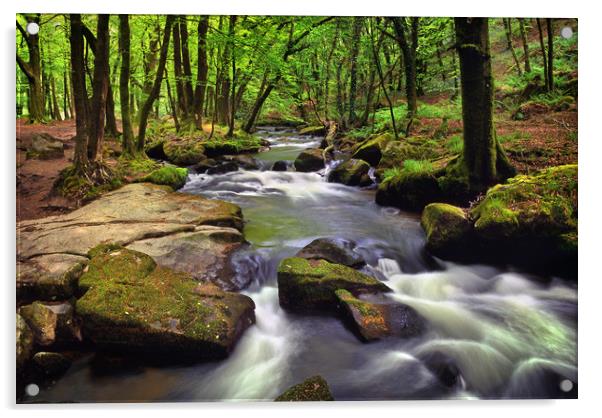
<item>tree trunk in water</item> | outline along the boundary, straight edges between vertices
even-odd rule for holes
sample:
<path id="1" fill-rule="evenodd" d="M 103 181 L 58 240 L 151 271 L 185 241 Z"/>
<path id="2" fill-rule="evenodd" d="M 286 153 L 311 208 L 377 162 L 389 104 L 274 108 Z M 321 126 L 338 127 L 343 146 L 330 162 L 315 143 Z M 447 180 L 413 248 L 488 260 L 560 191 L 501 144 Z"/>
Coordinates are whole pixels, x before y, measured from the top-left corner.
<path id="1" fill-rule="evenodd" d="M 550 91 L 550 85 L 548 75 L 548 67 L 545 47 L 543 35 L 543 31 L 540 18 L 535 19 L 537 22 L 539 38 L 543 62 L 543 67 L 545 82 L 546 91 Z"/>
<path id="2" fill-rule="evenodd" d="M 359 53 L 361 31 L 363 18 L 359 17 L 353 17 L 353 32 L 351 42 L 350 67 L 349 103 L 348 126 L 354 126 L 356 121 L 355 106 L 357 87 L 357 60 Z"/>
<path id="3" fill-rule="evenodd" d="M 17 55 L 16 57 L 19 67 L 27 77 L 29 88 L 29 123 L 44 122 L 44 92 L 42 80 L 41 56 L 38 35 L 29 35 L 17 21 L 17 28 L 21 33 L 28 47 L 29 61 L 26 62 Z M 29 22 L 40 23 L 40 14 L 26 16 Z"/>
<path id="4" fill-rule="evenodd" d="M 507 46 L 508 50 L 510 50 L 517 69 L 518 76 L 522 76 L 522 70 L 512 43 L 512 33 L 511 18 L 504 18 L 503 20 L 504 24 L 507 42 Z"/>
<path id="5" fill-rule="evenodd" d="M 130 94 L 129 90 L 130 74 L 130 35 L 129 16 L 122 13 L 119 17 L 119 50 L 121 57 L 121 63 L 119 83 L 121 109 L 122 127 L 122 145 L 125 154 L 132 155 L 135 153 L 133 129 L 132 128 L 130 109 Z"/>
<path id="6" fill-rule="evenodd" d="M 198 129 L 202 129 L 202 122 L 206 89 L 208 69 L 207 58 L 207 44 L 206 40 L 208 29 L 208 16 L 201 16 L 198 25 L 198 58 L 197 79 L 194 94 L 194 109 L 196 113 L 196 122 Z"/>
<path id="7" fill-rule="evenodd" d="M 86 88 L 84 57 L 84 44 L 83 40 L 81 16 L 78 14 L 71 14 L 70 16 L 71 76 L 73 84 L 72 94 L 74 103 L 76 126 L 76 135 L 74 155 L 74 165 L 76 173 L 83 174 L 86 170 L 88 165 L 87 148 L 88 141 L 87 118 L 89 110 Z"/>
<path id="8" fill-rule="evenodd" d="M 488 18 L 455 18 L 456 43 L 460 59 L 464 148 L 460 163 L 466 174 L 470 191 L 481 191 L 511 174 L 513 170 L 497 141 L 493 121 L 493 95 L 494 89 L 489 45 Z"/>
<path id="9" fill-rule="evenodd" d="M 521 38 L 523 46 L 525 66 L 525 72 L 529 73 L 531 70 L 529 51 L 528 43 L 526 33 L 524 22 L 524 18 L 519 18 L 519 23 Z"/>
<path id="10" fill-rule="evenodd" d="M 102 160 L 102 147 L 104 138 L 104 134 L 106 110 L 106 105 L 109 81 L 109 33 L 108 29 L 109 19 L 109 15 L 98 15 L 96 50 L 94 63 L 93 92 L 89 122 L 88 156 L 91 161 Z"/>
<path id="11" fill-rule="evenodd" d="M 548 52 L 547 67 L 548 77 L 547 75 L 549 86 L 547 91 L 554 91 L 553 61 L 553 28 L 552 19 L 548 18 L 546 20 L 548 40 Z"/>
<path id="12" fill-rule="evenodd" d="M 150 113 L 154 102 L 159 95 L 167 58 L 169 43 L 170 33 L 174 18 L 172 15 L 168 15 L 166 21 L 163 36 L 163 42 L 161 46 L 160 58 L 155 79 L 150 93 L 142 107 L 140 114 L 140 118 L 139 131 L 137 141 L 137 152 L 144 152 L 145 136 L 148 119 Z"/>

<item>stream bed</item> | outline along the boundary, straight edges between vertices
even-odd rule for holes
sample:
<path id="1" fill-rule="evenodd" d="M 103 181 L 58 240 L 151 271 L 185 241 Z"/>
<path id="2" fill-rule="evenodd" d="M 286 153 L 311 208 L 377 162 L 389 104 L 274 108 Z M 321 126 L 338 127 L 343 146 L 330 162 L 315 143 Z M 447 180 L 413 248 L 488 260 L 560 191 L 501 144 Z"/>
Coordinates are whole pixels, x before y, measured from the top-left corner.
<path id="1" fill-rule="evenodd" d="M 336 400 L 499 398 L 542 398 L 562 396 L 558 378 L 577 383 L 577 286 L 559 279 L 534 277 L 514 269 L 480 265 L 461 265 L 432 258 L 424 250 L 425 239 L 418 216 L 374 204 L 374 189 L 361 189 L 327 182 L 323 173 L 276 172 L 269 169 L 278 160 L 293 161 L 304 148 L 319 146 L 321 138 L 297 135 L 284 129 L 266 128 L 258 133 L 272 143 L 271 149 L 255 156 L 260 162 L 261 170 L 241 170 L 224 174 L 190 174 L 187 184 L 179 191 L 232 202 L 241 207 L 246 221 L 245 236 L 251 245 L 234 256 L 233 263 L 238 280 L 251 283 L 243 292 L 255 301 L 257 323 L 246 331 L 230 357 L 218 362 L 166 367 L 138 364 L 134 361 L 100 361 L 92 353 L 80 358 L 62 378 L 39 393 L 34 402 L 207 401 L 230 400 L 272 400 L 288 387 L 316 374 L 324 376 Z M 390 297 L 411 306 L 427 320 L 427 331 L 420 336 L 407 339 L 392 338 L 367 344 L 361 342 L 338 318 L 290 314 L 279 308 L 276 273 L 279 262 L 320 236 L 356 241 L 356 250 L 368 263 L 367 271 L 385 281 L 394 291 Z M 452 388 L 441 384 L 420 359 L 425 355 L 436 352 L 454 360 L 463 376 Z"/>

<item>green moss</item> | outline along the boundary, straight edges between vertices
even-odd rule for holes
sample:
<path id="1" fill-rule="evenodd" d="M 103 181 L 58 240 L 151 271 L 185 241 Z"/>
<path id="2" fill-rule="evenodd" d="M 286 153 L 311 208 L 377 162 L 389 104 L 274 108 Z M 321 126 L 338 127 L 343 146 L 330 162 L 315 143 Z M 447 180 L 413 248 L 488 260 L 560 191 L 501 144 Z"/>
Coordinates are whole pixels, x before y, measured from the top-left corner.
<path id="1" fill-rule="evenodd" d="M 172 187 L 172 189 L 176 190 L 182 187 L 186 182 L 188 173 L 188 169 L 171 166 L 163 166 L 144 177 L 139 180 L 141 182 L 148 182 L 160 185 L 166 185 Z"/>
<path id="2" fill-rule="evenodd" d="M 310 126 L 300 129 L 299 132 L 300 135 L 324 135 L 325 133 L 325 128 L 322 124 L 318 126 Z"/>
<path id="3" fill-rule="evenodd" d="M 260 137 L 246 133 L 242 131 L 236 131 L 233 137 L 229 138 L 220 136 L 215 136 L 210 140 L 202 142 L 207 156 L 212 158 L 217 156 L 244 153 L 252 153 L 257 152 L 264 146 L 264 142 Z"/>
<path id="4" fill-rule="evenodd" d="M 285 392 L 276 398 L 275 401 L 334 401 L 334 400 L 327 383 L 321 376 L 314 376 L 301 383 L 293 386 L 285 391 Z"/>
<path id="5" fill-rule="evenodd" d="M 107 192 L 117 189 L 123 185 L 124 180 L 121 174 L 112 170 L 105 166 L 101 169 L 108 174 L 100 177 L 96 175 L 98 167 L 87 176 L 83 176 L 76 172 L 74 166 L 69 166 L 60 172 L 58 177 L 53 186 L 53 191 L 63 196 L 85 202 L 92 200 Z"/>
<path id="6" fill-rule="evenodd" d="M 437 255 L 461 254 L 464 250 L 467 243 L 472 226 L 466 215 L 462 209 L 458 207 L 443 203 L 433 203 L 426 206 L 423 211 L 421 219 L 421 224 L 426 234 L 427 242 L 427 249 Z"/>
<path id="7" fill-rule="evenodd" d="M 180 166 L 186 166 L 195 164 L 205 159 L 205 148 L 199 139 L 182 139 L 178 138 L 178 139 L 166 142 L 163 146 L 163 150 L 168 160 L 174 164 Z"/>
<path id="8" fill-rule="evenodd" d="M 364 317 L 371 317 L 382 316 L 380 312 L 373 308 L 372 304 L 363 301 L 354 297 L 352 293 L 344 289 L 339 289 L 334 293 L 340 301 L 354 308 Z"/>
<path id="9" fill-rule="evenodd" d="M 359 144 L 354 151 L 352 158 L 363 160 L 373 166 L 378 165 L 381 159 L 384 150 L 389 142 L 394 140 L 393 135 L 389 133 L 386 133 L 369 139 Z"/>

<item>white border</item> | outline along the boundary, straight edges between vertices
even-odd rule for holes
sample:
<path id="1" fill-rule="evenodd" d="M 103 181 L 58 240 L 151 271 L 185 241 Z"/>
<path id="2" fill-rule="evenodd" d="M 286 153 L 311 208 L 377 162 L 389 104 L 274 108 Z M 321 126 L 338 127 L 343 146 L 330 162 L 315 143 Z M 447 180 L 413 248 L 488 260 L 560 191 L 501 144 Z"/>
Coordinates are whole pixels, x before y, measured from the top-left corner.
<path id="1" fill-rule="evenodd" d="M 360 2 L 347 0 L 237 0 L 172 2 L 163 0 L 107 0 L 103 1 L 69 0 L 29 0 L 21 2 L 2 2 L 3 63 L 0 67 L 2 84 L 0 110 L 4 135 L 0 140 L 2 160 L 0 164 L 2 192 L 2 256 L 4 295 L 3 314 L 2 375 L 0 379 L 0 395 L 9 415 L 38 415 L 47 418 L 74 415 L 92 417 L 111 415 L 122 416 L 142 413 L 150 417 L 160 417 L 173 408 L 179 416 L 228 416 L 236 414 L 242 417 L 296 417 L 338 415 L 346 416 L 403 417 L 501 417 L 535 415 L 550 417 L 568 417 L 598 415 L 601 385 L 600 354 L 600 304 L 602 293 L 602 277 L 597 266 L 601 209 L 600 202 L 602 135 L 600 72 L 602 68 L 600 57 L 600 16 L 591 2 L 500 0 L 494 2 L 457 0 L 437 1 L 370 0 Z M 579 401 L 509 401 L 347 402 L 324 405 L 300 405 L 200 403 L 125 405 L 65 405 L 14 406 L 14 284 L 15 236 L 14 117 L 15 65 L 13 60 L 15 28 L 14 13 L 27 11 L 97 13 L 275 14 L 339 15 L 510 16 L 579 17 L 579 62 L 581 87 L 579 93 L 580 238 L 579 337 Z"/>

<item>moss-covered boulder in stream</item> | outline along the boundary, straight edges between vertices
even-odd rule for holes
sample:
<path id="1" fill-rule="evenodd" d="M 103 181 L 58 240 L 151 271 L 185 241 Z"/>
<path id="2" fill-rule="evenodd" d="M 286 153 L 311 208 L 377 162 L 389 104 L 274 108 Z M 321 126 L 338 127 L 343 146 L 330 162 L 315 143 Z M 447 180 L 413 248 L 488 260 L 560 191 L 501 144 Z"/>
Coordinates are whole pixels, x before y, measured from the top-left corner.
<path id="1" fill-rule="evenodd" d="M 427 204 L 441 199 L 442 193 L 435 175 L 431 168 L 415 170 L 405 167 L 389 175 L 379 184 L 375 199 L 379 205 L 397 207 L 405 210 L 420 211 Z"/>
<path id="2" fill-rule="evenodd" d="M 385 171 L 396 167 L 401 168 L 406 160 L 413 160 L 417 161 L 432 160 L 442 157 L 437 141 L 427 140 L 419 140 L 415 138 L 408 138 L 398 141 L 389 141 L 382 152 L 382 156 L 379 162 L 375 173 L 378 178 L 382 178 Z"/>
<path id="3" fill-rule="evenodd" d="M 309 172 L 318 171 L 324 168 L 325 164 L 323 153 L 323 149 L 311 148 L 303 151 L 299 154 L 297 158 L 294 162 L 294 166 L 297 172 Z"/>
<path id="4" fill-rule="evenodd" d="M 170 186 L 172 189 L 177 190 L 185 185 L 188 173 L 188 169 L 167 165 L 153 171 L 139 180 L 141 182 L 147 182 L 155 184 Z"/>
<path id="5" fill-rule="evenodd" d="M 327 383 L 322 376 L 317 375 L 309 378 L 302 382 L 291 387 L 274 400 L 278 402 L 285 401 L 334 401 L 334 400 Z"/>
<path id="6" fill-rule="evenodd" d="M 331 263 L 340 264 L 350 267 L 356 268 L 360 268 L 366 265 L 366 263 L 362 256 L 354 251 L 357 244 L 353 241 L 341 239 L 327 238 L 317 238 L 307 245 L 296 254 L 296 257 L 308 259 L 320 259 L 325 260 Z"/>
<path id="7" fill-rule="evenodd" d="M 367 162 L 372 166 L 377 166 L 381 159 L 384 150 L 389 142 L 393 141 L 394 139 L 393 135 L 389 133 L 385 133 L 369 139 L 359 144 L 355 149 L 352 158 L 355 159 L 360 159 Z"/>
<path id="8" fill-rule="evenodd" d="M 368 342 L 382 339 L 389 336 L 406 337 L 414 336 L 420 334 L 424 327 L 424 321 L 413 308 L 403 304 L 394 302 L 387 300 L 376 302 L 368 301 L 357 298 L 347 290 L 340 289 L 335 292 L 343 315 L 347 322 L 362 341 Z"/>
<path id="9" fill-rule="evenodd" d="M 330 172 L 328 178 L 328 182 L 334 182 L 352 186 L 367 186 L 373 183 L 369 176 L 370 165 L 362 160 L 351 159 L 341 163 Z"/>
<path id="10" fill-rule="evenodd" d="M 192 139 L 181 139 L 178 138 L 166 141 L 163 145 L 163 151 L 168 161 L 178 166 L 188 166 L 196 164 L 205 159 L 205 149 L 200 140 L 196 138 Z"/>
<path id="11" fill-rule="evenodd" d="M 392 291 L 385 284 L 352 268 L 343 265 L 330 263 L 324 260 L 317 260 L 294 257 L 284 259 L 280 264 L 278 270 L 278 288 L 280 305 L 286 309 L 299 312 L 336 312 L 338 300 L 335 293 L 339 289 L 345 289 L 355 295 L 387 292 Z"/>
<path id="12" fill-rule="evenodd" d="M 438 256 L 445 257 L 451 256 L 460 257 L 467 251 L 466 244 L 471 239 L 472 225 L 466 214 L 461 208 L 443 203 L 432 203 L 425 207 L 422 214 L 421 223 L 426 235 L 427 242 L 426 247 L 429 251 Z"/>
<path id="13" fill-rule="evenodd" d="M 28 362 L 31 358 L 33 352 L 34 336 L 32 331 L 24 319 L 18 314 L 16 316 L 16 364 L 17 378 L 21 375 L 25 369 Z"/>
<path id="14" fill-rule="evenodd" d="M 299 129 L 299 135 L 307 135 L 322 136 L 326 134 L 326 130 L 325 126 L 321 125 L 317 126 L 310 126 Z"/>
<path id="15" fill-rule="evenodd" d="M 123 248 L 108 247 L 103 251 L 96 251 L 89 264 L 88 271 L 80 278 L 80 286 L 83 296 L 77 301 L 76 310 L 84 325 L 84 337 L 98 347 L 120 352 L 135 352 L 169 359 L 176 361 L 189 356 L 196 359 L 222 358 L 230 353 L 239 337 L 255 321 L 253 301 L 248 296 L 223 291 L 216 286 L 208 283 L 195 281 L 190 275 L 159 266 L 148 255 Z"/>

